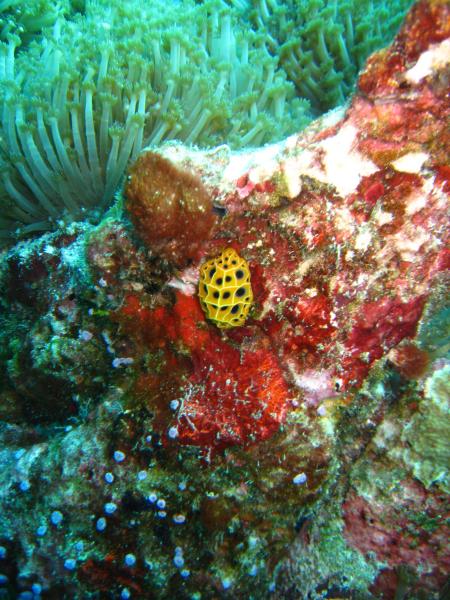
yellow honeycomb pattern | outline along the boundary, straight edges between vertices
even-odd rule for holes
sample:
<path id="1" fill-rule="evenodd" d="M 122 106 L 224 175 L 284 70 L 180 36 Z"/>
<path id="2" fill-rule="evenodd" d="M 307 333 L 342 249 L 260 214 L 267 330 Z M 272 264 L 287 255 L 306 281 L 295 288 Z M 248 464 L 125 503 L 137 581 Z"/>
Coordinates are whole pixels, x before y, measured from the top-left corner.
<path id="1" fill-rule="evenodd" d="M 246 320 L 253 301 L 253 294 L 250 279 L 250 271 L 247 261 L 239 256 L 233 248 L 227 248 L 219 256 L 204 263 L 200 270 L 199 293 L 200 302 L 206 317 L 222 329 L 230 328 L 243 325 Z"/>

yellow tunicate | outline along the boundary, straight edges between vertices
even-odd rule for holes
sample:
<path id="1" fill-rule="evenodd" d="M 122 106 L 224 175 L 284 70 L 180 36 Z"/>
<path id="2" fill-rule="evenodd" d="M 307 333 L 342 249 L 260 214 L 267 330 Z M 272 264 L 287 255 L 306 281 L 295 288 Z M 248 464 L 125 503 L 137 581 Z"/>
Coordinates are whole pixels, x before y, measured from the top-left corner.
<path id="1" fill-rule="evenodd" d="M 229 328 L 244 325 L 253 301 L 253 294 L 250 279 L 250 271 L 247 261 L 239 256 L 233 248 L 227 248 L 219 256 L 204 263 L 200 270 L 199 293 L 200 302 L 207 318 L 213 322 L 220 328 Z"/>

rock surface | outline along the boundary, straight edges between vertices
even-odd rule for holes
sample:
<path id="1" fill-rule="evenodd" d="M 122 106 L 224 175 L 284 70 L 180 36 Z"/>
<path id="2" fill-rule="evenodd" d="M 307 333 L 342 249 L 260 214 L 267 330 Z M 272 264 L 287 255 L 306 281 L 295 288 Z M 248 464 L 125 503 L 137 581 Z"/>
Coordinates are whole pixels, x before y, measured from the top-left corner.
<path id="1" fill-rule="evenodd" d="M 231 153 L 226 146 L 205 152 L 170 144 L 159 150 L 175 169 L 201 181 L 216 208 L 198 240 L 187 234 L 165 250 L 163 239 L 153 248 L 155 223 L 146 239 L 142 203 L 136 215 L 130 198 L 123 216 L 119 204 L 97 228 L 83 223 L 20 245 L 3 255 L 1 270 L 2 341 L 0 355 L 1 470 L 0 583 L 6 598 L 42 586 L 44 598 L 113 598 L 439 598 L 450 566 L 445 517 L 448 505 L 449 376 L 447 318 L 449 155 L 448 117 L 449 9 L 445 1 L 418 1 L 392 46 L 370 58 L 351 104 L 320 119 L 304 132 L 278 144 L 243 153 Z M 249 262 L 254 299 L 253 311 L 244 326 L 221 331 L 206 320 L 196 292 L 200 265 L 230 246 Z M 202 218 L 201 211 L 189 216 L 184 205 L 179 214 L 188 224 Z M 140 222 L 138 237 L 127 217 Z"/>

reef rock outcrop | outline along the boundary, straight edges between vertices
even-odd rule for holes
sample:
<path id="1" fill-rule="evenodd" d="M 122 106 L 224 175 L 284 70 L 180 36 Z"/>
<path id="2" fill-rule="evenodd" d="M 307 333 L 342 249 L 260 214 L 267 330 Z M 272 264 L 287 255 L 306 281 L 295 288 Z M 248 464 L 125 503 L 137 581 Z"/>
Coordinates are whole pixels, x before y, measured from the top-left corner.
<path id="1" fill-rule="evenodd" d="M 320 118 L 304 132 L 273 145 L 234 154 L 225 145 L 206 152 L 171 143 L 158 150 L 165 165 L 164 192 L 187 181 L 201 184 L 202 209 L 190 211 L 184 232 L 176 218 L 185 219 L 185 203 L 171 205 L 169 234 L 158 236 L 158 218 L 165 228 L 168 216 L 155 211 L 148 223 L 134 211 L 130 196 L 98 226 L 79 223 L 5 251 L 0 272 L 2 319 L 0 362 L 1 461 L 0 484 L 0 593 L 73 598 L 319 598 L 440 598 L 450 563 L 445 513 L 448 508 L 449 367 L 445 320 L 448 316 L 448 202 L 450 193 L 448 71 L 450 59 L 449 7 L 445 1 L 416 2 L 392 46 L 370 57 L 350 105 Z M 197 291 L 201 265 L 227 248 L 233 248 L 249 267 L 254 304 L 241 327 L 220 329 L 203 313 Z"/>

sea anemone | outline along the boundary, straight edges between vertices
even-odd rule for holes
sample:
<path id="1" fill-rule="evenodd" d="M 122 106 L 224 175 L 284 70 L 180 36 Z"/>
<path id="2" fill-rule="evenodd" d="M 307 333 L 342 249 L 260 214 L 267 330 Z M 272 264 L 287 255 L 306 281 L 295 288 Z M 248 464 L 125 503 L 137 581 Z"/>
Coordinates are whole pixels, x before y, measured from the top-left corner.
<path id="1" fill-rule="evenodd" d="M 11 35 L 1 49 L 0 72 L 0 98 L 2 105 L 0 139 L 1 201 L 0 237 L 11 238 L 56 227 L 59 221 L 99 217 L 110 203 L 129 161 L 135 160 L 144 145 L 157 145 L 168 139 L 209 146 L 227 142 L 234 146 L 256 145 L 282 137 L 312 119 L 307 103 L 294 98 L 294 89 L 258 37 L 234 24 L 232 10 L 213 1 L 200 6 L 190 1 L 184 2 L 182 14 L 179 5 L 156 1 L 150 4 L 137 0 L 111 6 L 101 0 L 87 6 L 85 15 L 79 15 L 70 20 L 58 19 L 53 28 L 22 52 L 17 52 L 21 39 Z"/>
<path id="2" fill-rule="evenodd" d="M 111 202 L 129 162 L 135 160 L 143 147 L 171 140 L 208 147 L 226 143 L 235 148 L 259 145 L 278 140 L 305 127 L 315 116 L 343 102 L 351 92 L 359 70 L 369 53 L 389 41 L 412 0 L 387 0 L 376 4 L 369 0 L 302 1 L 296 0 L 229 0 L 229 6 L 220 0 L 172 2 L 135 0 L 62 1 L 53 7 L 44 1 L 0 2 L 6 42 L 0 44 L 0 241 L 14 240 L 21 236 L 56 228 L 60 223 L 86 219 L 97 221 Z M 24 47 L 25 30 L 36 38 Z M 33 35 L 44 26 L 42 37 Z"/>
<path id="3" fill-rule="evenodd" d="M 318 115 L 344 103 L 354 88 L 358 74 L 368 56 L 374 51 L 390 43 L 401 23 L 413 0 L 242 0 L 228 0 L 229 4 L 235 7 L 244 22 L 248 20 L 255 30 L 264 33 L 268 51 L 279 58 L 279 63 L 296 87 L 299 96 L 308 100 L 314 114 Z"/>

